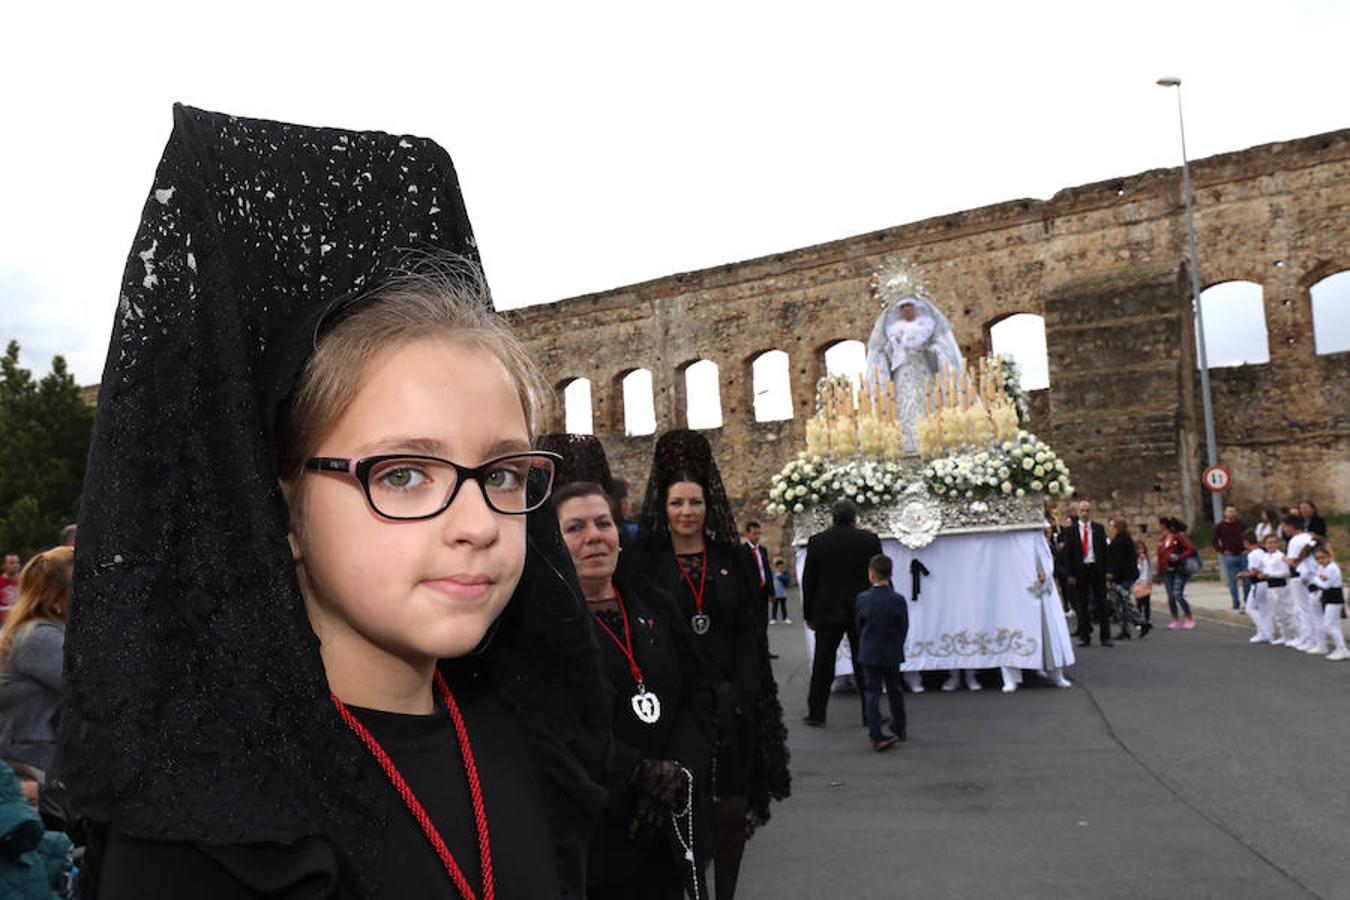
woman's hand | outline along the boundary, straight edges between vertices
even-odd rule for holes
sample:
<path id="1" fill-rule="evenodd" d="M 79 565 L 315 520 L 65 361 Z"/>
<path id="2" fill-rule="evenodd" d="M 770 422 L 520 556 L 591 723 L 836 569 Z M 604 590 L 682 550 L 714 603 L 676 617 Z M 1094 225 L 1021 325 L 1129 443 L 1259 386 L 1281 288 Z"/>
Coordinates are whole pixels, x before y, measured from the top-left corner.
<path id="1" fill-rule="evenodd" d="M 675 809 L 682 809 L 689 795 L 690 777 L 688 772 L 678 761 L 670 760 L 642 759 L 635 768 L 632 783 L 638 794 L 628 835 L 632 839 L 641 839 L 656 833 L 663 827 L 670 812 Z"/>

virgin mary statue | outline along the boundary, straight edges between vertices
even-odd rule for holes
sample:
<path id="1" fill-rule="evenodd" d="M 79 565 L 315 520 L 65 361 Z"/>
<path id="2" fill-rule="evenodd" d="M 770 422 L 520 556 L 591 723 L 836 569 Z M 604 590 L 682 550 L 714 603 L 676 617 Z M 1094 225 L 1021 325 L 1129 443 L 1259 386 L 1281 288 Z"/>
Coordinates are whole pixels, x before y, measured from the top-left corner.
<path id="1" fill-rule="evenodd" d="M 962 371 L 963 360 L 948 318 L 923 295 L 923 289 L 912 269 L 902 263 L 892 263 L 877 273 L 873 289 L 886 305 L 876 320 L 868 341 L 865 376 L 869 383 L 883 384 L 886 378 L 893 383 L 898 418 L 901 426 L 905 455 L 914 455 L 919 451 L 915 427 L 924 414 L 925 386 L 929 378 L 942 374 L 949 368 Z"/>

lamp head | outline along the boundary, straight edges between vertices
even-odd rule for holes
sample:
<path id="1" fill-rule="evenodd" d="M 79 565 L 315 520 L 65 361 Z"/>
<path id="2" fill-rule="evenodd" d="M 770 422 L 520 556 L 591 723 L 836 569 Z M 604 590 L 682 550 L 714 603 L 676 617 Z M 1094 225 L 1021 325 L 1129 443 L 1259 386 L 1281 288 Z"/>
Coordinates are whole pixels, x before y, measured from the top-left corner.
<path id="1" fill-rule="evenodd" d="M 1180 87 L 1181 83 L 1182 83 L 1180 78 L 1173 76 L 1165 76 L 1157 79 L 1157 85 L 1165 87 Z"/>

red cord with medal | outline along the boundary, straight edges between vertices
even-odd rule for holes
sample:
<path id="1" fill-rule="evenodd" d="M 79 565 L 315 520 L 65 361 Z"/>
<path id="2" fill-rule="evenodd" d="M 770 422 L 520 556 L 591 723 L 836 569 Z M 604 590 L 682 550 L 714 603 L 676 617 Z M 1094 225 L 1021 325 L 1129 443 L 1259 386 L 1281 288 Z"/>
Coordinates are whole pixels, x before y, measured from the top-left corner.
<path id="1" fill-rule="evenodd" d="M 703 610 L 703 604 L 706 584 L 707 562 L 707 551 L 705 546 L 702 552 L 701 563 L 701 573 L 699 587 L 695 589 L 693 583 L 683 565 L 677 559 L 676 563 L 695 601 L 696 611 L 695 615 L 691 617 L 691 626 L 694 633 L 701 636 L 707 634 L 711 625 L 711 619 Z"/>
<path id="2" fill-rule="evenodd" d="M 642 671 L 636 662 L 630 627 L 625 605 L 621 596 L 615 586 L 615 596 L 622 619 L 624 635 L 622 642 L 615 633 L 598 615 L 594 620 L 604 629 L 627 659 L 631 674 L 637 686 L 637 691 L 631 699 L 631 705 L 636 718 L 645 724 L 652 725 L 659 720 L 661 712 L 660 701 L 656 694 L 646 689 Z"/>
<path id="3" fill-rule="evenodd" d="M 370 751 L 429 841 L 460 895 L 467 900 L 479 900 L 426 811 L 379 742 L 335 694 L 330 693 L 331 699 L 344 721 Z M 441 674 L 438 670 L 435 674 L 435 685 L 443 700 L 452 720 L 466 775 L 473 807 L 483 886 L 480 900 L 493 900 L 495 893 L 489 835 L 482 790 L 466 727 L 457 704 Z"/>

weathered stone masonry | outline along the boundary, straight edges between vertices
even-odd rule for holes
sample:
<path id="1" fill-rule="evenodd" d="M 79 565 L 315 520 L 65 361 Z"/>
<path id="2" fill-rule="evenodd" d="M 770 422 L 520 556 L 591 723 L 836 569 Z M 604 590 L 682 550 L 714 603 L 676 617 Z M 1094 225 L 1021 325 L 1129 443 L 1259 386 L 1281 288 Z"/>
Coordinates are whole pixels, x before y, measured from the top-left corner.
<path id="1" fill-rule="evenodd" d="M 561 387 L 576 377 L 592 382 L 595 425 L 617 473 L 629 478 L 640 501 L 655 437 L 624 437 L 621 380 L 637 367 L 652 370 L 658 431 L 684 424 L 683 368 L 702 358 L 719 364 L 725 425 L 708 432 L 741 521 L 759 514 L 770 477 L 803 443 L 826 348 L 843 339 L 865 340 L 877 310 L 867 281 L 884 256 L 899 253 L 918 264 L 935 299 L 949 315 L 968 357 L 987 352 L 989 327 L 1011 314 L 1027 312 L 1045 316 L 1051 387 L 1033 397 L 1033 427 L 1069 461 L 1081 494 L 1139 523 L 1165 511 L 1196 519 L 1207 508 L 1199 483 L 1203 446 L 1180 170 L 1171 168 L 1064 190 L 1048 201 L 1018 200 L 760 258 L 514 311 L 508 317 L 558 392 L 550 427 L 562 430 Z M 1310 495 L 1326 508 L 1350 508 L 1350 353 L 1315 356 L 1308 286 L 1350 266 L 1350 129 L 1204 159 L 1192 164 L 1202 287 L 1239 278 L 1263 284 L 1270 363 L 1211 371 L 1221 459 L 1235 472 L 1232 499 L 1244 507 Z M 751 361 L 769 349 L 785 350 L 790 358 L 795 419 L 759 424 L 753 418 Z"/>

